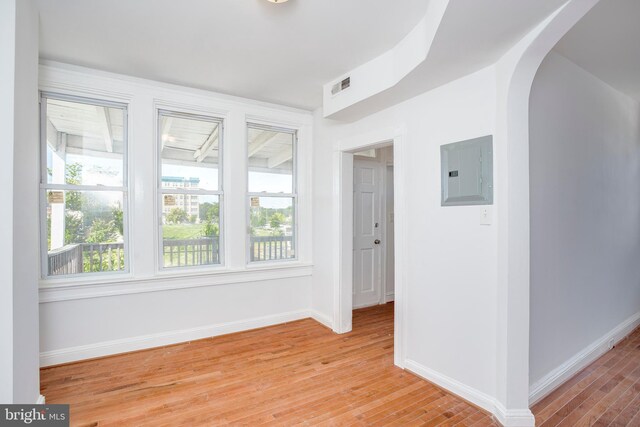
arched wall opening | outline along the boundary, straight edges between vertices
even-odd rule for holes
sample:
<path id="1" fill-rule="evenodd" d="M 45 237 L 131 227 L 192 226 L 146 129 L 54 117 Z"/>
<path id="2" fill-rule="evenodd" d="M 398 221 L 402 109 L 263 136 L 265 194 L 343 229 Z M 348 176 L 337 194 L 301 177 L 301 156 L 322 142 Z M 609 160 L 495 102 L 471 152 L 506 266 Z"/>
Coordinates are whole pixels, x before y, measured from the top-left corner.
<path id="1" fill-rule="evenodd" d="M 529 369 L 531 404 L 539 401 L 603 354 L 640 324 L 640 263 L 640 245 L 637 240 L 640 233 L 640 105 L 637 98 L 619 88 L 616 81 L 581 65 L 605 60 L 596 49 L 581 48 L 597 39 L 600 44 L 613 41 L 610 34 L 605 41 L 593 23 L 604 21 L 613 14 L 623 12 L 622 2 L 603 2 L 591 10 L 544 58 L 535 76 L 529 99 L 530 250 L 530 330 Z M 618 75 L 625 72 L 623 62 L 609 65 Z M 593 60 L 584 60 L 585 50 L 593 56 Z"/>
<path id="2" fill-rule="evenodd" d="M 503 425 L 534 425 L 534 418 L 530 410 L 529 354 L 530 350 L 530 240 L 529 157 L 529 99 L 535 75 L 543 60 L 553 47 L 599 0 L 569 0 L 565 5 L 549 17 L 511 49 L 497 64 L 498 95 L 497 100 L 496 144 L 497 180 L 503 186 L 497 190 L 498 208 L 498 281 L 497 345 L 496 414 Z"/>

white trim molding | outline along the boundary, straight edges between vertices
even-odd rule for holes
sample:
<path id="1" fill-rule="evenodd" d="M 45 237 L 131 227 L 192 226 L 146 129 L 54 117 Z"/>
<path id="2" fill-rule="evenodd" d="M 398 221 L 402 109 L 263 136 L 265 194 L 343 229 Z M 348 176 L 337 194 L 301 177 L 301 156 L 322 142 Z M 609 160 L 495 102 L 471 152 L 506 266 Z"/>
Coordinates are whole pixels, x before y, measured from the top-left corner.
<path id="1" fill-rule="evenodd" d="M 424 366 L 412 360 L 407 359 L 404 364 L 405 369 L 434 384 L 450 392 L 492 414 L 496 420 L 506 427 L 535 427 L 535 421 L 534 417 L 530 410 L 526 408 L 515 410 L 508 410 L 499 402 L 493 397 L 485 393 L 438 372 Z"/>
<path id="2" fill-rule="evenodd" d="M 89 283 L 53 284 L 41 284 L 39 292 L 40 304 L 53 302 L 142 293 L 231 284 L 251 283 L 260 281 L 312 276 L 313 266 L 308 264 L 298 264 L 284 263 L 280 266 L 275 266 L 234 271 L 230 270 L 221 270 L 217 272 L 204 274 L 173 273 L 155 277 L 141 279 L 127 278 L 129 279 L 117 278 L 114 274 L 112 280 Z"/>
<path id="3" fill-rule="evenodd" d="M 40 366 L 43 367 L 118 354 L 176 344 L 238 332 L 265 327 L 308 318 L 325 318 L 317 313 L 307 310 L 299 310 L 284 313 L 192 328 L 139 336 L 55 350 L 40 353 Z"/>
<path id="4" fill-rule="evenodd" d="M 333 165 L 334 175 L 334 217 L 338 247 L 334 257 L 333 274 L 334 279 L 333 292 L 334 297 L 333 330 L 337 333 L 351 332 L 353 303 L 352 298 L 353 279 L 352 275 L 353 257 L 353 152 L 392 145 L 394 158 L 394 205 L 395 234 L 394 239 L 395 257 L 395 289 L 394 340 L 394 365 L 404 369 L 404 358 L 406 342 L 406 326 L 404 318 L 406 311 L 407 295 L 405 274 L 407 270 L 406 260 L 408 259 L 408 234 L 405 223 L 407 214 L 405 189 L 407 180 L 406 155 L 406 147 L 407 133 L 405 124 L 397 127 L 385 127 L 337 141 L 334 146 L 334 161 Z"/>
<path id="5" fill-rule="evenodd" d="M 580 371 L 585 368 L 611 349 L 611 343 L 617 344 L 637 328 L 640 324 L 640 312 L 639 312 L 630 317 L 603 336 L 579 352 L 535 383 L 530 386 L 530 405 L 533 405 L 551 393 Z"/>
<path id="6" fill-rule="evenodd" d="M 310 173 L 299 174 L 297 180 L 297 261 L 282 261 L 282 267 L 294 268 L 289 272 L 283 272 L 280 276 L 273 271 L 265 272 L 265 279 L 253 272 L 254 266 L 247 266 L 245 241 L 236 237 L 246 235 L 246 220 L 234 213 L 246 209 L 246 172 L 244 167 L 236 167 L 247 162 L 244 145 L 229 142 L 246 140 L 246 119 L 298 130 L 296 153 L 299 170 L 311 171 L 312 161 L 313 115 L 309 111 L 165 83 L 50 61 L 43 61 L 39 68 L 39 90 L 62 96 L 88 97 L 103 102 L 127 104 L 128 141 L 138 141 L 127 146 L 128 192 L 130 199 L 125 226 L 129 228 L 128 252 L 130 253 L 129 272 L 96 273 L 40 279 L 41 302 L 137 293 L 145 288 L 160 290 L 183 287 L 177 276 L 188 276 L 189 287 L 273 279 L 300 276 L 299 266 L 312 264 L 312 189 Z M 224 226 L 223 265 L 163 269 L 159 268 L 160 255 L 157 251 L 161 244 L 158 238 L 158 202 L 157 115 L 158 108 L 177 112 L 214 117 L 223 120 L 224 154 L 222 158 L 224 197 L 223 210 Z M 266 270 L 276 266 L 260 265 Z"/>
<path id="7" fill-rule="evenodd" d="M 395 293 L 393 292 L 387 292 L 385 295 L 385 303 L 387 302 L 391 302 L 395 300 Z"/>
<path id="8" fill-rule="evenodd" d="M 485 410 L 493 413 L 495 406 L 495 401 L 494 397 L 475 389 L 452 378 L 442 374 L 419 363 L 409 359 L 405 360 L 405 369 L 428 381 L 433 383 Z"/>
<path id="9" fill-rule="evenodd" d="M 535 427 L 535 420 L 534 416 L 529 408 L 519 409 L 506 409 L 500 402 L 496 401 L 493 413 L 497 421 L 505 427 Z"/>
<path id="10" fill-rule="evenodd" d="M 37 405 L 45 404 L 46 402 L 45 396 L 43 395 L 39 395 L 36 402 Z"/>
<path id="11" fill-rule="evenodd" d="M 318 311 L 314 309 L 310 309 L 312 310 L 309 310 L 309 317 L 310 317 L 319 323 L 332 330 L 333 330 L 333 322 L 331 316 L 325 314 Z"/>

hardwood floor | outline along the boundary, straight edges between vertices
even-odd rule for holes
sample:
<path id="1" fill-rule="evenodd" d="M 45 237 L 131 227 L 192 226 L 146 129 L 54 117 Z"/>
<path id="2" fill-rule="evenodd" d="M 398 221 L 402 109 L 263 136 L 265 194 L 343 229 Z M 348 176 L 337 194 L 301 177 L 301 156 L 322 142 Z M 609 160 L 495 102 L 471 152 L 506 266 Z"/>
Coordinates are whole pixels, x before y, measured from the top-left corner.
<path id="1" fill-rule="evenodd" d="M 339 336 L 311 319 L 188 343 L 42 369 L 41 374 L 42 393 L 49 403 L 71 403 L 71 421 L 74 426 L 129 425 L 133 426 L 286 425 L 364 425 L 497 426 L 489 415 L 459 398 L 393 365 L 393 304 L 354 311 L 353 332 Z"/>
<path id="2" fill-rule="evenodd" d="M 536 419 L 536 425 L 541 427 L 560 426 L 640 426 L 640 327 L 610 351 L 537 404 L 532 409 Z"/>

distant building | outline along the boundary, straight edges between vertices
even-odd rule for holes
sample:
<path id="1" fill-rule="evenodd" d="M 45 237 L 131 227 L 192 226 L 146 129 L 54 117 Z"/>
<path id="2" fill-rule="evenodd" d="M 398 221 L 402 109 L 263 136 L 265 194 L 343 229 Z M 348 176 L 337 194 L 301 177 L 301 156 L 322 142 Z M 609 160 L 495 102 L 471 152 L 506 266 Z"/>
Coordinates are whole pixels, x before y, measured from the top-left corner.
<path id="1" fill-rule="evenodd" d="M 169 212 L 176 207 L 183 209 L 189 217 L 194 216 L 199 219 L 199 206 L 198 195 L 190 194 L 164 194 L 163 209 L 163 222 Z M 199 187 L 200 179 L 193 177 L 188 178 L 182 177 L 162 176 L 162 188 L 174 188 L 178 189 L 189 188 L 197 189 Z"/>

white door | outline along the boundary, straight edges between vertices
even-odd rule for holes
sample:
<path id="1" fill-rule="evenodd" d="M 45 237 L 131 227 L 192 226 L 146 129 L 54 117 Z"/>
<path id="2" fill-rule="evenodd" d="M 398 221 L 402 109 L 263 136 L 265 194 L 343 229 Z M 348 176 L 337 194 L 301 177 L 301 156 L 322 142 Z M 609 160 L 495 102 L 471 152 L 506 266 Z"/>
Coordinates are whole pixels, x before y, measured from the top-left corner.
<path id="1" fill-rule="evenodd" d="M 381 205 L 382 167 L 378 162 L 358 159 L 354 159 L 354 251 L 353 258 L 354 262 L 353 271 L 353 307 L 358 308 L 381 303 L 382 279 L 381 274 L 382 270 L 381 259 Z"/>

